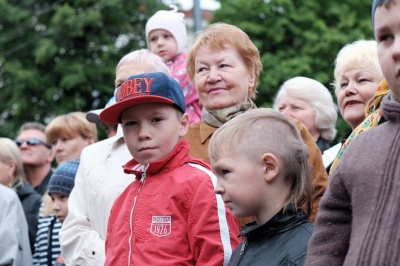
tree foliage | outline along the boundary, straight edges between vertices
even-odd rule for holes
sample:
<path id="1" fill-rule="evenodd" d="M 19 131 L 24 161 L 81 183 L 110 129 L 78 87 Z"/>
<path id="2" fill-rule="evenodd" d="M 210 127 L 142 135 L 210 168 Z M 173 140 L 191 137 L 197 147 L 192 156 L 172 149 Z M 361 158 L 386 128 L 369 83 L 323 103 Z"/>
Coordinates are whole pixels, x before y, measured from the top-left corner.
<path id="1" fill-rule="evenodd" d="M 112 94 L 114 87 L 115 67 L 121 57 L 130 51 L 145 47 L 144 27 L 148 18 L 158 10 L 166 8 L 160 0 L 58 0 L 51 1 L 35 0 L 7 1 L 0 0 L 1 17 L 0 22 L 0 135 L 13 138 L 22 122 L 37 121 L 46 123 L 55 116 L 76 110 L 85 111 L 95 108 L 102 108 Z"/>
<path id="2" fill-rule="evenodd" d="M 244 30 L 259 49 L 263 66 L 263 72 L 260 78 L 258 89 L 259 93 L 256 103 L 260 106 L 271 107 L 275 95 L 281 84 L 286 80 L 295 76 L 305 76 L 321 81 L 328 89 L 333 88 L 330 84 L 333 80 L 334 60 L 339 50 L 346 44 L 361 39 L 373 39 L 371 19 L 371 0 L 342 0 L 338 1 L 302 0 L 220 0 L 221 8 L 215 12 L 213 22 L 221 21 L 235 25 Z M 349 129 L 345 123 L 338 123 L 342 136 L 344 131 Z"/>

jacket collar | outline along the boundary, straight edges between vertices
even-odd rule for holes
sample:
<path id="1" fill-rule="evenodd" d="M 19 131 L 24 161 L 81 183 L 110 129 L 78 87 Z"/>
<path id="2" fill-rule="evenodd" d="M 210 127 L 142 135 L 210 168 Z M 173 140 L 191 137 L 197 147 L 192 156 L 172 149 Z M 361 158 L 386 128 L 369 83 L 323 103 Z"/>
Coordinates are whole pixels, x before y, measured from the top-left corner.
<path id="1" fill-rule="evenodd" d="M 265 237 L 269 237 L 277 235 L 285 232 L 295 227 L 300 224 L 308 222 L 308 216 L 301 208 L 289 207 L 285 210 L 285 212 L 283 208 L 269 220 L 265 223 L 261 225 L 257 225 L 255 221 L 249 223 L 245 225 L 242 231 L 239 236 L 246 236 L 250 240 Z"/>
<path id="2" fill-rule="evenodd" d="M 182 139 L 176 146 L 172 152 L 165 158 L 158 161 L 153 162 L 146 166 L 139 163 L 134 159 L 130 161 L 123 166 L 124 172 L 127 174 L 136 174 L 136 179 L 140 179 L 143 173 L 146 172 L 146 174 L 154 174 L 162 172 L 169 172 L 179 167 L 188 162 L 191 157 L 189 154 L 189 145 L 187 139 Z"/>
<path id="3" fill-rule="evenodd" d="M 207 140 L 207 139 L 211 138 L 212 134 L 217 130 L 217 128 L 212 126 L 208 124 L 204 121 L 201 121 L 200 126 L 200 138 L 201 144 L 204 144 Z"/>

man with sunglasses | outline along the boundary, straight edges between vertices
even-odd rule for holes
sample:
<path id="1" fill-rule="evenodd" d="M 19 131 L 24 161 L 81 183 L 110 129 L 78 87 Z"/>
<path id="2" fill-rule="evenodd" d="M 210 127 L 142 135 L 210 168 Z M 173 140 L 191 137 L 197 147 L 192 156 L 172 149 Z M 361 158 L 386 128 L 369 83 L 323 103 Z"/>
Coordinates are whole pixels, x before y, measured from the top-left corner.
<path id="1" fill-rule="evenodd" d="M 43 124 L 36 122 L 27 122 L 22 125 L 17 136 L 15 142 L 19 147 L 27 180 L 31 185 L 39 194 L 43 195 L 46 191 L 52 172 L 52 163 L 54 159 L 54 154 L 50 145 L 47 140 L 45 133 L 45 127 Z"/>

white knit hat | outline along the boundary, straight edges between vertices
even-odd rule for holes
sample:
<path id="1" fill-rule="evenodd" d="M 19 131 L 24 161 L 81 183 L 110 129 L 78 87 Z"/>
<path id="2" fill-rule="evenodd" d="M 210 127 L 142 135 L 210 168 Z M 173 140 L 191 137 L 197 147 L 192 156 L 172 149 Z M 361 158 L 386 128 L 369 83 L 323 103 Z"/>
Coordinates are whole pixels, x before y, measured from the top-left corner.
<path id="1" fill-rule="evenodd" d="M 173 5 L 169 6 L 174 9 L 169 11 L 161 10 L 157 12 L 147 21 L 145 30 L 146 34 L 147 47 L 149 48 L 149 42 L 148 38 L 151 31 L 158 29 L 160 29 L 168 31 L 172 34 L 175 39 L 177 43 L 177 54 L 183 52 L 187 42 L 187 33 L 186 26 L 184 18 L 185 16 L 183 13 L 179 12 L 177 7 Z"/>

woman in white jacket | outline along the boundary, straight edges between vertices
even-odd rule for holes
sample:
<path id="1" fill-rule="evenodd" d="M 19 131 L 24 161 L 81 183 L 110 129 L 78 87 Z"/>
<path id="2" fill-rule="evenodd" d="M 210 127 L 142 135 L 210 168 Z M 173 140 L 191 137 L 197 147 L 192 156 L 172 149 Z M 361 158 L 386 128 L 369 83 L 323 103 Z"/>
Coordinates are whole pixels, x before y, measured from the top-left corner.
<path id="1" fill-rule="evenodd" d="M 1 184 L 0 185 L 0 209 L 2 210 L 0 213 L 0 265 L 25 266 L 32 265 L 32 259 L 29 239 L 28 228 L 23 209 L 17 194 L 11 189 Z"/>

